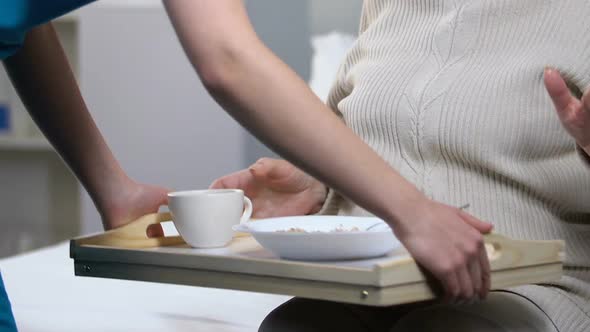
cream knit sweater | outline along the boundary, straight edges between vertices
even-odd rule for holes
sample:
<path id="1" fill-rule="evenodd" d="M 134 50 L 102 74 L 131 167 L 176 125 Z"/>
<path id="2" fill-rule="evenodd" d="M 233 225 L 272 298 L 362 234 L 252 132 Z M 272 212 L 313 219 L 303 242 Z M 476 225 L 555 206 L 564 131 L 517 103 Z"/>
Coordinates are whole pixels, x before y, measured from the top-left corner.
<path id="1" fill-rule="evenodd" d="M 359 38 L 345 59 L 329 98 L 329 104 L 355 132 L 403 176 L 433 199 L 454 206 L 470 203 L 469 213 L 494 224 L 497 232 L 521 239 L 564 239 L 566 243 L 566 274 L 558 286 L 527 286 L 510 289 L 531 298 L 550 316 L 561 331 L 590 331 L 590 165 L 576 150 L 575 142 L 563 129 L 544 87 L 542 77 L 545 65 L 556 68 L 583 92 L 590 87 L 590 0 L 367 0 L 364 5 Z M 365 215 L 365 211 L 335 194 L 330 194 L 324 210 L 347 215 Z"/>

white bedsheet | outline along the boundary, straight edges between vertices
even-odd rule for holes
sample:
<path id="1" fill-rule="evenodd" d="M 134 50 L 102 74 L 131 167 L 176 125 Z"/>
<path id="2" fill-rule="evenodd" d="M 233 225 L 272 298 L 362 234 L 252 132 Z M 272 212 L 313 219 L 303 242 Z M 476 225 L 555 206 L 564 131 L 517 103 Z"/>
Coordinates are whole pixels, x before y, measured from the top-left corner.
<path id="1" fill-rule="evenodd" d="M 144 332 L 159 331 L 212 331 L 229 332 L 256 331 L 263 318 L 274 308 L 290 298 L 290 297 L 235 291 L 141 282 L 82 277 L 74 277 L 73 262 L 69 257 L 69 243 L 61 244 L 23 255 L 0 260 L 0 267 L 9 295 L 20 332 L 117 331 L 140 331 Z"/>

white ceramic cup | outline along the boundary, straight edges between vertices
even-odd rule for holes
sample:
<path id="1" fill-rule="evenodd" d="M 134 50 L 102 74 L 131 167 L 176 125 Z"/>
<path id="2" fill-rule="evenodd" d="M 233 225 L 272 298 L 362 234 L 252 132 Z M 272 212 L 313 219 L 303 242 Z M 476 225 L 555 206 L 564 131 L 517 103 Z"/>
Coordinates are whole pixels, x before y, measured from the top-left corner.
<path id="1" fill-rule="evenodd" d="M 211 190 L 200 190 L 172 192 L 168 194 L 169 206 L 174 224 L 182 238 L 191 246 L 197 248 L 209 248 L 226 246 L 232 239 L 234 232 L 231 226 L 247 222 L 252 214 L 252 203 L 244 194 L 242 190 L 236 189 L 215 189 Z"/>

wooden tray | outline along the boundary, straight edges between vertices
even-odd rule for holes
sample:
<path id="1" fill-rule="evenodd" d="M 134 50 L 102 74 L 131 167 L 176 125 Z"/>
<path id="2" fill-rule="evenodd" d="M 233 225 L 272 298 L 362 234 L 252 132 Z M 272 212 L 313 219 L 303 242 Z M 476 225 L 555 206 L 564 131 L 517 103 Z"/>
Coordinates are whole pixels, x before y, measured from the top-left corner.
<path id="1" fill-rule="evenodd" d="M 385 306 L 431 299 L 436 296 L 424 275 L 407 252 L 401 250 L 384 257 L 366 260 L 329 262 L 299 262 L 279 259 L 259 245 L 252 237 L 244 235 L 236 236 L 228 247 L 213 249 L 191 249 L 180 237 L 150 238 L 146 236 L 147 226 L 170 220 L 169 214 L 151 214 L 121 228 L 93 236 L 77 238 L 71 241 L 70 257 L 74 259 L 76 276 L 84 276 L 158 282 L 269 293 L 376 306 Z M 563 241 L 530 241 L 514 240 L 495 233 L 485 237 L 492 271 L 492 288 L 497 288 L 558 280 L 562 274 Z"/>

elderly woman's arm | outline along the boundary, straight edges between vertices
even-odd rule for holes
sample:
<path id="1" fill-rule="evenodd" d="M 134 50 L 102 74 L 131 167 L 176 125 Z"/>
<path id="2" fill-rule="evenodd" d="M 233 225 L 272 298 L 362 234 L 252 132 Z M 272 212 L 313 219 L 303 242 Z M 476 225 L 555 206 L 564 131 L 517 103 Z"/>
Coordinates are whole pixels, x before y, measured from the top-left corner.
<path id="1" fill-rule="evenodd" d="M 295 164 L 392 225 L 394 231 L 416 260 L 440 280 L 451 297 L 469 298 L 486 293 L 489 288 L 489 266 L 483 245 L 482 234 L 491 230 L 491 225 L 482 222 L 458 209 L 431 201 L 395 171 L 357 136 L 321 101 L 295 73 L 262 44 L 253 30 L 242 2 L 238 0 L 197 1 L 191 0 L 170 0 L 164 2 L 184 49 L 203 82 L 214 98 L 238 121 L 260 139 Z"/>

